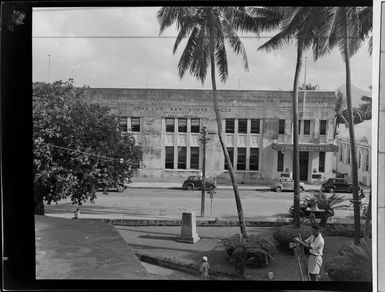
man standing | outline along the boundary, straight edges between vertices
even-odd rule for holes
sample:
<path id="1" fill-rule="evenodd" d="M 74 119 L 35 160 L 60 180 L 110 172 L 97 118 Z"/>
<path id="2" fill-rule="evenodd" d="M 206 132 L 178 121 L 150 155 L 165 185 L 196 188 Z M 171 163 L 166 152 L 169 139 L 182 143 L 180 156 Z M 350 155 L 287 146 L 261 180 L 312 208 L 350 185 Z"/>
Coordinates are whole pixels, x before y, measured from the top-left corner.
<path id="1" fill-rule="evenodd" d="M 202 257 L 203 263 L 201 265 L 200 270 L 199 268 L 201 275 L 201 279 L 206 280 L 208 280 L 208 275 L 209 267 L 208 258 L 205 256 Z"/>
<path id="2" fill-rule="evenodd" d="M 310 254 L 308 261 L 308 272 L 312 281 L 318 281 L 319 276 L 322 263 L 322 259 L 324 244 L 324 239 L 320 232 L 320 226 L 317 224 L 312 224 L 312 235 L 304 241 L 301 241 L 297 238 L 294 240 L 299 243 L 309 250 Z"/>

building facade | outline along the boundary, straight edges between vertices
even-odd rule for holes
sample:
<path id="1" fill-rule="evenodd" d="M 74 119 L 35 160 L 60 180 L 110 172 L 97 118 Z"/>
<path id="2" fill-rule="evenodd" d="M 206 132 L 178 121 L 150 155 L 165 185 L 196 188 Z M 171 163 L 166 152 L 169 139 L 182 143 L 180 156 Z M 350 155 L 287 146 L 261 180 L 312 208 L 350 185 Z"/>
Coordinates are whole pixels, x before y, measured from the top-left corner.
<path id="1" fill-rule="evenodd" d="M 131 132 L 144 149 L 144 156 L 136 179 L 154 181 L 180 181 L 191 175 L 200 175 L 203 163 L 203 148 L 200 141 L 202 128 L 206 126 L 208 142 L 206 146 L 206 175 L 216 178 L 218 182 L 229 182 L 230 180 L 217 133 L 217 127 L 212 98 L 212 90 L 146 89 L 120 89 L 94 88 L 87 91 L 86 102 L 107 105 L 120 116 L 122 130 Z M 248 184 L 267 183 L 280 176 L 291 176 L 292 169 L 292 93 L 288 91 L 265 91 L 223 90 L 218 92 L 218 98 L 224 138 L 239 182 Z M 335 100 L 335 92 L 323 91 L 306 91 L 305 107 L 303 107 L 303 92 L 300 92 L 299 102 L 300 179 L 309 182 L 316 178 L 332 176 L 333 167 L 332 163 L 333 153 L 338 149 L 333 140 L 333 124 Z"/>
<path id="2" fill-rule="evenodd" d="M 355 125 L 355 139 L 358 173 L 358 180 L 361 185 L 367 186 L 371 186 L 371 140 L 372 120 L 367 120 L 359 124 Z M 334 160 L 336 172 L 341 175 L 351 178 L 351 161 L 350 140 L 348 128 L 341 124 L 338 131 L 337 140 L 338 151 Z"/>

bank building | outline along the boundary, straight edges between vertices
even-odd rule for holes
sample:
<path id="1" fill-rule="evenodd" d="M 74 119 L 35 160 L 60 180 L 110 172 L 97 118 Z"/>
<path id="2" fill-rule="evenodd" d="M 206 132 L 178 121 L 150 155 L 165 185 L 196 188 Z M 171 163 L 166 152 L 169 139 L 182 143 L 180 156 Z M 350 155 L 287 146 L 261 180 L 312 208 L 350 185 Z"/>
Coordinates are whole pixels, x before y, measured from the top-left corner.
<path id="1" fill-rule="evenodd" d="M 140 165 L 137 175 L 137 180 L 150 181 L 181 182 L 191 175 L 201 175 L 203 155 L 203 147 L 200 141 L 202 128 L 206 126 L 208 141 L 206 145 L 206 176 L 214 177 L 220 183 L 231 182 L 218 136 L 211 90 L 171 89 L 148 89 L 90 88 L 85 97 L 87 102 L 105 105 L 120 116 L 120 126 L 123 131 L 131 132 L 139 143 L 143 146 L 143 160 Z M 274 178 L 292 175 L 292 91 L 235 90 L 218 90 L 218 99 L 222 120 L 223 135 L 239 184 L 267 184 Z M 336 99 L 334 91 L 299 91 L 299 137 L 300 181 L 311 182 L 315 179 L 334 177 L 332 160 L 338 148 L 333 139 L 333 125 Z"/>

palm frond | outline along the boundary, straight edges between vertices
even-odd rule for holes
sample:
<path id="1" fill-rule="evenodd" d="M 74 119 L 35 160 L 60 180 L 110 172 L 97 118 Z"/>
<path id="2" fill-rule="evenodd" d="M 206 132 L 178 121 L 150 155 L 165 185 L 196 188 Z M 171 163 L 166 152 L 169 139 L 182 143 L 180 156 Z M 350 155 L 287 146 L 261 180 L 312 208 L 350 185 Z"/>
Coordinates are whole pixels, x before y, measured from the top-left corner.
<path id="1" fill-rule="evenodd" d="M 188 40 L 185 48 L 181 56 L 180 60 L 178 64 L 178 72 L 181 79 L 184 75 L 186 71 L 189 67 L 191 63 L 191 61 L 194 55 L 197 42 L 197 37 L 199 32 L 198 28 L 194 28 Z"/>
<path id="2" fill-rule="evenodd" d="M 188 18 L 192 16 L 192 12 L 191 8 L 187 7 L 162 7 L 157 13 L 157 18 L 160 25 L 160 34 L 162 34 L 166 28 L 170 27 L 172 24 L 176 23 L 177 27 L 179 28 L 183 27 L 183 23 L 188 20 Z"/>

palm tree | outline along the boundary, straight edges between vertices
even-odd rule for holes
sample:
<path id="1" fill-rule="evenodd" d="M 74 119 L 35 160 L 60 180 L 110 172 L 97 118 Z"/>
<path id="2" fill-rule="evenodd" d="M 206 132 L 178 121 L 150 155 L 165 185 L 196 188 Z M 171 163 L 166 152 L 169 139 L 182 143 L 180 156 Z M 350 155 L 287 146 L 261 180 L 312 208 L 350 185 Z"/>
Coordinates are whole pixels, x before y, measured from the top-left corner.
<path id="1" fill-rule="evenodd" d="M 358 176 L 357 159 L 355 146 L 354 123 L 352 102 L 351 89 L 351 81 L 350 58 L 357 52 L 361 45 L 369 35 L 372 29 L 372 20 L 370 16 L 373 8 L 369 7 L 362 8 L 358 7 L 328 7 L 325 19 L 319 35 L 319 43 L 322 48 L 316 52 L 322 55 L 327 53 L 337 45 L 344 59 L 346 74 L 346 87 L 347 107 L 349 131 L 351 156 L 352 178 L 354 206 L 354 243 L 360 245 L 360 214 L 358 198 Z"/>
<path id="2" fill-rule="evenodd" d="M 346 106 L 346 99 L 343 94 L 339 89 L 335 97 L 337 97 L 335 105 L 335 111 L 334 130 L 333 139 L 335 139 L 336 138 L 337 130 L 339 124 L 344 123 L 346 126 L 347 124 L 347 120 L 344 115 L 344 110 Z"/>
<path id="3" fill-rule="evenodd" d="M 222 82 L 226 82 L 228 75 L 228 67 L 226 49 L 226 42 L 234 52 L 241 55 L 244 68 L 248 71 L 248 63 L 245 49 L 241 41 L 236 32 L 238 30 L 251 30 L 255 31 L 266 26 L 264 22 L 254 23 L 252 17 L 246 13 L 245 9 L 240 7 L 204 7 L 163 7 L 158 11 L 157 16 L 160 26 L 160 34 L 168 27 L 174 23 L 177 25 L 178 33 L 173 49 L 173 53 L 175 53 L 182 39 L 188 37 L 186 45 L 178 64 L 179 78 L 183 78 L 187 70 L 195 77 L 203 83 L 205 81 L 208 66 L 211 70 L 212 94 L 219 138 L 228 168 L 233 187 L 241 232 L 244 237 L 247 237 L 247 233 L 238 186 L 231 161 L 223 138 L 222 123 L 222 118 L 219 110 L 217 89 L 216 82 L 216 68 L 218 68 L 218 73 Z"/>
<path id="4" fill-rule="evenodd" d="M 319 90 L 319 86 L 318 84 L 314 85 L 310 83 L 306 84 L 302 83 L 302 85 L 300 85 L 298 89 L 301 90 L 317 90 L 317 87 Z"/>
<path id="5" fill-rule="evenodd" d="M 331 196 L 327 197 L 324 193 L 316 191 L 313 191 L 313 196 L 316 202 L 319 209 L 325 211 L 321 213 L 321 219 L 319 224 L 321 227 L 325 227 L 328 220 L 333 214 L 334 216 L 334 212 L 333 208 L 337 206 L 339 204 L 345 201 L 345 198 L 336 194 L 332 194 Z"/>
<path id="6" fill-rule="evenodd" d="M 272 49 L 278 49 L 295 38 L 297 45 L 297 56 L 293 87 L 293 93 L 292 97 L 293 103 L 293 169 L 294 191 L 294 224 L 296 227 L 300 227 L 300 197 L 299 174 L 299 155 L 298 132 L 298 97 L 299 77 L 302 64 L 303 52 L 312 46 L 314 51 L 318 49 L 316 34 L 321 24 L 323 9 L 319 7 L 289 7 L 282 10 L 283 14 L 282 25 L 280 32 L 278 33 L 260 47 L 258 49 L 264 49 L 268 51 Z M 274 10 L 275 8 L 270 8 Z"/>

